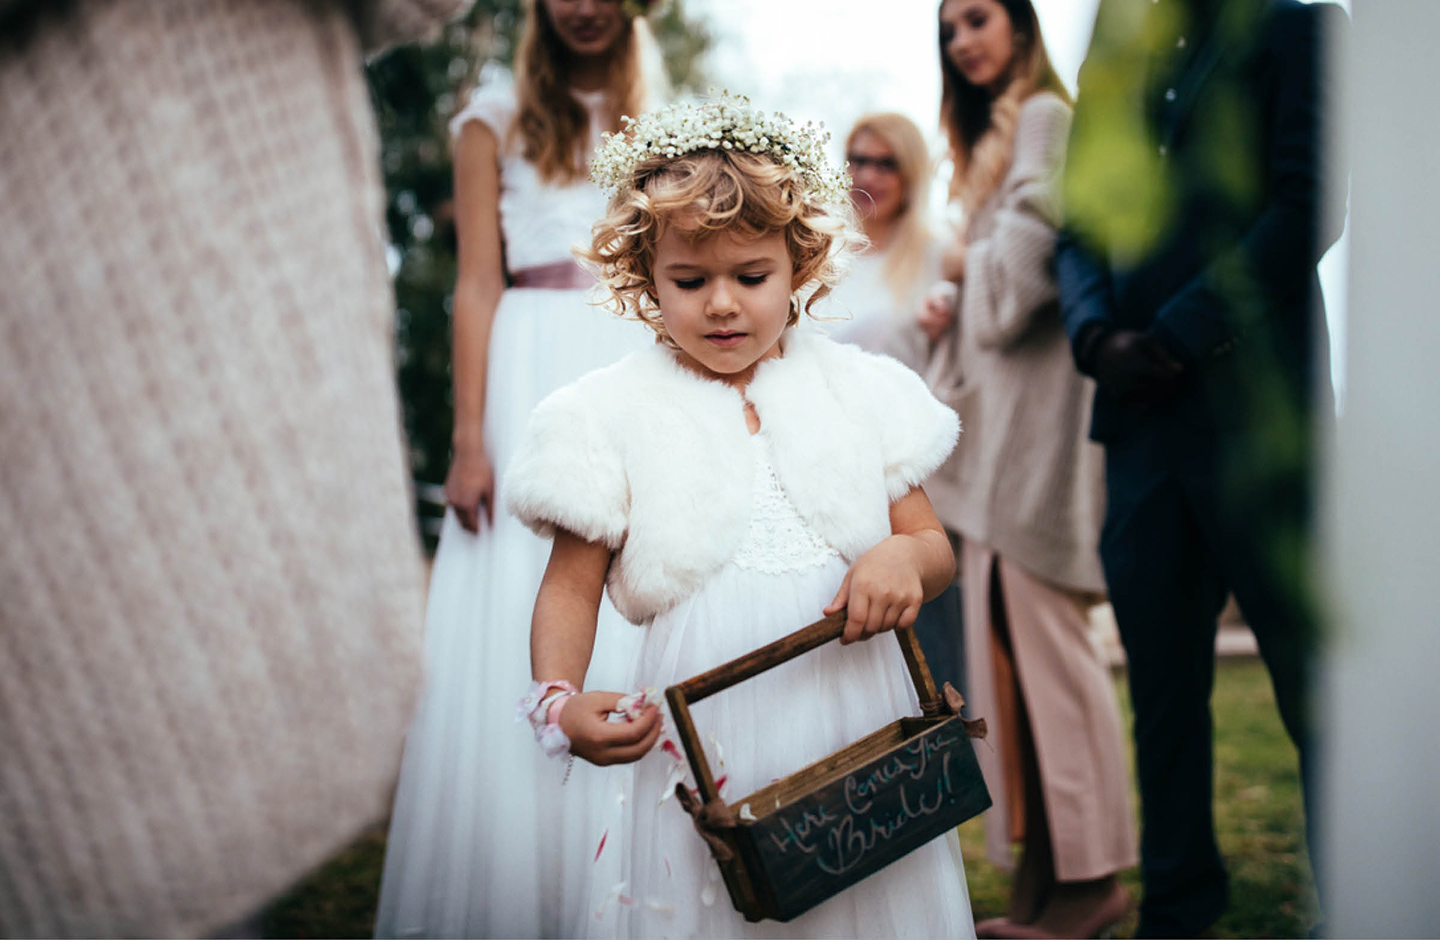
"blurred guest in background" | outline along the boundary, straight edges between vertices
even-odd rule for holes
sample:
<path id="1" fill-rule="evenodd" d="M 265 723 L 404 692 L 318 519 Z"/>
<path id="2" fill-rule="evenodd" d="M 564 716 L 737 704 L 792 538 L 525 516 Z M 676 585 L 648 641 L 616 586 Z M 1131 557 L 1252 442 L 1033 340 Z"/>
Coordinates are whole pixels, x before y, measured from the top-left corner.
<path id="1" fill-rule="evenodd" d="M 932 163 L 923 134 L 908 117 L 894 112 L 864 115 L 854 124 L 846 140 L 845 153 L 853 183 L 851 198 L 862 231 L 870 245 L 851 262 L 848 273 L 825 302 L 828 314 L 849 318 L 826 324 L 834 339 L 894 357 L 917 371 L 925 366 L 929 342 L 916 322 L 925 292 L 939 276 L 939 246 L 929 226 L 927 207 L 933 177 Z"/>
<path id="2" fill-rule="evenodd" d="M 408 737 L 389 835 L 376 930 L 378 936 L 544 937 L 577 935 L 584 927 L 583 891 L 618 788 L 601 784 L 617 771 L 580 762 L 567 777 L 566 762 L 545 757 L 528 725 L 515 723 L 515 708 L 530 672 L 528 623 L 551 547 L 510 515 L 493 511 L 503 494 L 496 481 L 524 431 L 530 411 L 549 392 L 654 341 L 644 324 L 619 319 L 591 303 L 586 290 L 596 282 L 571 256 L 571 245 L 590 242 L 590 226 L 604 214 L 606 198 L 587 178 L 588 159 L 602 132 L 619 130 L 621 115 L 640 115 L 654 82 L 646 80 L 646 21 L 618 0 L 530 0 L 526 5 L 513 82 L 498 76 L 477 88 L 451 124 L 459 259 L 453 314 L 454 451 L 445 487 L 449 507 L 433 567 L 425 626 L 426 687 Z M 587 687 L 623 689 L 641 635 L 604 600 Z"/>
<path id="3" fill-rule="evenodd" d="M 951 144 L 952 194 L 963 210 L 963 231 L 944 254 L 945 275 L 958 286 L 951 301 L 938 294 L 928 304 L 921 323 L 937 343 L 930 376 L 959 409 L 965 425 L 962 445 L 929 488 L 938 511 L 954 520 L 961 535 L 970 708 L 990 721 L 995 748 L 978 750 L 996 804 L 986 819 L 990 857 L 1009 868 L 1011 840 L 1023 846 L 1007 916 L 978 923 L 980 936 L 1090 936 L 1120 919 L 1129 901 L 1115 874 L 1137 860 L 1122 736 L 1109 668 L 1090 638 L 1088 611 L 1104 592 L 1097 547 L 1102 504 L 1103 453 L 1084 436 L 1094 384 L 1075 372 L 1062 325 L 1052 267 L 1059 214 L 1057 192 L 1070 120 L 1069 96 L 1050 65 L 1035 12 L 1028 0 L 944 0 L 939 9 L 942 76 L 942 119 Z"/>
<path id="4" fill-rule="evenodd" d="M 389 43 L 417 38 L 463 6 L 458 0 L 356 0 L 346 3 L 228 0 L 75 0 L 61 4 L 0 0 L 0 328 L 0 754 L 0 934 L 8 936 L 200 936 L 242 920 L 384 815 L 419 676 L 422 573 L 393 376 L 394 308 L 381 241 L 383 201 L 375 124 L 364 80 L 363 56 Z"/>
<path id="5" fill-rule="evenodd" d="M 1283 723 L 1299 749 L 1308 812 L 1314 809 L 1307 671 L 1316 626 L 1306 579 L 1312 420 L 1331 414 L 1316 262 L 1339 234 L 1341 219 L 1322 212 L 1323 42 L 1346 22 L 1337 6 L 1281 0 L 1104 0 L 1081 79 L 1065 183 L 1066 228 L 1056 256 L 1066 326 L 1079 369 L 1098 380 L 1091 435 L 1105 446 L 1107 507 L 1100 553 L 1129 668 L 1143 817 L 1141 936 L 1195 936 L 1224 912 L 1228 883 L 1213 832 L 1211 696 L 1217 616 L 1232 590 L 1269 670 Z"/>

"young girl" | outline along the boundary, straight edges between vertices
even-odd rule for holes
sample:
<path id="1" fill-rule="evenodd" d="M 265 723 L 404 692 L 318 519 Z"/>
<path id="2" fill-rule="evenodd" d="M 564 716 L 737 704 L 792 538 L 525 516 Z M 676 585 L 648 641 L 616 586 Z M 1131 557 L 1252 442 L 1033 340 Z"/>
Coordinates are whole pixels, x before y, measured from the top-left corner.
<path id="1" fill-rule="evenodd" d="M 513 83 L 492 81 L 479 87 L 452 123 L 459 267 L 454 299 L 454 455 L 445 487 L 450 506 L 433 567 L 425 628 L 426 684 L 407 741 L 389 836 L 377 923 L 377 936 L 554 937 L 574 932 L 589 871 L 580 842 L 595 787 L 581 768 L 563 789 L 564 768 L 545 760 L 513 717 L 514 676 L 528 661 L 523 627 L 544 570 L 547 546 L 511 518 L 491 512 L 497 494 L 491 468 L 509 460 L 532 407 L 549 391 L 649 343 L 646 330 L 610 316 L 586 302 L 595 280 L 576 264 L 570 251 L 605 209 L 604 194 L 586 179 L 586 158 L 604 130 L 618 128 L 620 113 L 637 111 L 646 85 L 641 75 L 643 24 L 615 0 L 534 0 L 527 4 Z M 596 671 L 620 682 L 639 634 L 607 605 L 600 616 Z"/>
<path id="2" fill-rule="evenodd" d="M 980 922 L 981 936 L 1092 936 L 1124 916 L 1129 898 L 1115 875 L 1137 859 L 1119 714 L 1108 667 L 1090 641 L 1088 611 L 1105 590 L 1097 547 L 1102 509 L 1102 451 L 1086 439 L 1094 385 L 1076 371 L 1058 309 L 1053 265 L 1057 218 L 1056 189 L 1070 121 L 1069 98 L 1050 65 L 1030 0 L 945 0 L 939 5 L 942 110 L 956 170 L 951 189 L 964 208 L 965 234 L 946 252 L 947 276 L 959 284 L 959 305 L 943 307 L 926 325 L 941 342 L 932 374 L 964 377 L 954 402 L 970 428 L 967 444 L 930 484 L 938 511 L 961 535 L 970 706 L 988 718 L 993 745 L 977 752 L 995 805 L 985 820 L 991 859 L 1009 868 L 1012 841 L 1023 844 L 1007 917 Z"/>
<path id="3" fill-rule="evenodd" d="M 663 688 L 766 644 L 831 612 L 847 610 L 844 638 L 698 704 L 692 714 L 729 798 L 745 795 L 918 708 L 897 643 L 877 633 L 912 625 L 921 602 L 942 590 L 954 571 L 950 546 L 919 486 L 956 443 L 957 419 L 901 364 L 791 327 L 838 276 L 834 250 L 845 238 L 847 181 L 827 164 L 815 133 L 751 109 L 743 99 L 724 98 L 700 106 L 678 106 L 648 117 L 608 143 L 594 163 L 597 179 L 617 189 L 588 253 L 621 310 L 648 323 L 661 342 L 554 393 L 538 407 L 508 476 L 507 508 L 555 543 L 533 615 L 531 719 L 543 741 L 598 764 L 637 761 L 624 824 L 596 845 L 597 857 L 617 851 L 623 866 L 618 880 L 596 884 L 592 933 L 627 936 L 973 936 L 958 843 L 952 835 L 925 846 L 789 923 L 749 924 L 731 907 L 708 849 L 671 793 L 686 771 L 672 744 L 654 750 L 663 722 L 652 704 L 614 721 L 622 696 L 601 686 L 583 693 L 602 590 L 645 634 L 636 674 L 639 687 Z"/>

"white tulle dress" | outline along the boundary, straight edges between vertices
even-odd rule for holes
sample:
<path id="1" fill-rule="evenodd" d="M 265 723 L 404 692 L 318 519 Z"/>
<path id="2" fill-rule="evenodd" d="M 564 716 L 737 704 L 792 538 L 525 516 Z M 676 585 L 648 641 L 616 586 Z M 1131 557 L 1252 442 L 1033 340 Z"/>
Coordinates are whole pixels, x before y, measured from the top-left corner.
<path id="1" fill-rule="evenodd" d="M 448 512 L 434 561 L 424 635 L 427 681 L 407 740 L 388 840 L 375 935 L 385 937 L 544 937 L 574 935 L 586 914 L 596 812 L 590 798 L 613 793 L 600 769 L 576 760 L 568 785 L 562 786 L 567 764 L 544 757 L 528 724 L 515 722 L 516 705 L 530 681 L 529 630 L 532 608 L 551 546 L 497 507 L 493 525 L 472 536 Z M 646 328 L 594 306 L 584 290 L 512 288 L 502 294 L 491 337 L 484 431 L 489 456 L 498 473 L 507 465 L 535 404 L 552 390 L 653 341 Z M 512 272 L 571 260 L 570 245 L 588 240 L 590 226 L 604 212 L 604 196 L 587 182 L 561 187 L 542 183 L 533 167 L 514 150 L 502 151 L 500 213 L 507 267 Z M 587 688 L 625 689 L 641 632 L 618 616 L 608 601 L 603 604 Z M 480 88 L 450 125 L 454 135 L 470 120 L 483 121 L 503 143 L 516 106 L 509 83 L 495 81 Z M 598 94 L 576 94 L 595 116 L 602 102 Z"/>
<path id="2" fill-rule="evenodd" d="M 974 937 L 974 927 L 956 835 L 939 838 L 792 921 L 749 924 L 734 909 L 707 848 L 673 795 L 678 749 L 658 747 L 635 765 L 629 788 L 614 790 L 616 828 L 609 831 L 596 863 L 587 934 L 602 937 Z M 693 706 L 692 715 L 717 780 L 723 775 L 722 797 L 734 800 L 851 743 L 900 716 L 920 713 L 897 642 L 888 634 L 849 647 L 831 643 Z M 764 429 L 751 437 L 755 466 L 750 527 L 737 553 L 693 595 L 657 617 L 647 629 L 637 668 L 638 684 L 662 689 L 755 649 L 820 618 L 849 566 L 801 517 L 775 476 Z"/>

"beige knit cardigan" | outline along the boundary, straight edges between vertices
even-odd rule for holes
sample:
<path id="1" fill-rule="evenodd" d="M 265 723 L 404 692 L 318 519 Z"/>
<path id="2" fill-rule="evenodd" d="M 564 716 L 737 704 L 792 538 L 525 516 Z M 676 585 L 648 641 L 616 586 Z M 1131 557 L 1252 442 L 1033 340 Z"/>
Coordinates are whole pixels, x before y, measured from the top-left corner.
<path id="1" fill-rule="evenodd" d="M 377 135 L 362 74 L 363 46 L 414 37 L 456 10 L 461 0 L 81 0 L 54 5 L 0 0 L 0 142 L 0 746 L 0 936 L 198 935 L 243 918 L 385 814 L 419 674 L 422 582 L 393 377 L 393 306 L 383 254 Z"/>
<path id="2" fill-rule="evenodd" d="M 1011 167 L 998 190 L 975 211 L 967 226 L 966 274 L 960 290 L 955 333 L 938 344 L 928 373 L 938 394 L 957 408 L 965 431 L 951 460 L 925 485 L 943 522 L 965 537 L 988 546 L 1040 577 L 1062 587 L 1099 594 L 1105 588 L 1098 557 L 1098 534 L 1103 511 L 1103 451 L 1086 437 L 1094 384 L 1075 370 L 1060 316 L 1052 267 L 1058 212 L 1057 189 L 1070 122 L 1070 109 L 1060 97 L 1046 91 L 1028 97 L 1019 110 Z"/>

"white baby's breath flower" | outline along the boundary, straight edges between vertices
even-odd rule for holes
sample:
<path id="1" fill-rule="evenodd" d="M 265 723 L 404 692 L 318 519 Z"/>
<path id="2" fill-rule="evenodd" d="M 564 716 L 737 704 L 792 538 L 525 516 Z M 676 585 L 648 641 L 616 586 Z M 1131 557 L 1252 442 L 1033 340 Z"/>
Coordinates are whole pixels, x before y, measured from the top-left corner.
<path id="1" fill-rule="evenodd" d="M 623 133 L 605 134 L 591 164 L 591 179 L 604 190 L 611 193 L 633 188 L 635 170 L 642 161 L 657 156 L 672 158 L 702 150 L 730 150 L 769 155 L 781 164 L 796 170 L 810 198 L 823 203 L 843 204 L 848 197 L 850 181 L 844 171 L 830 164 L 824 149 L 831 136 L 812 121 L 801 127 L 782 114 L 754 110 L 747 98 L 725 93 L 702 103 L 680 102 L 638 117 L 622 117 Z"/>

